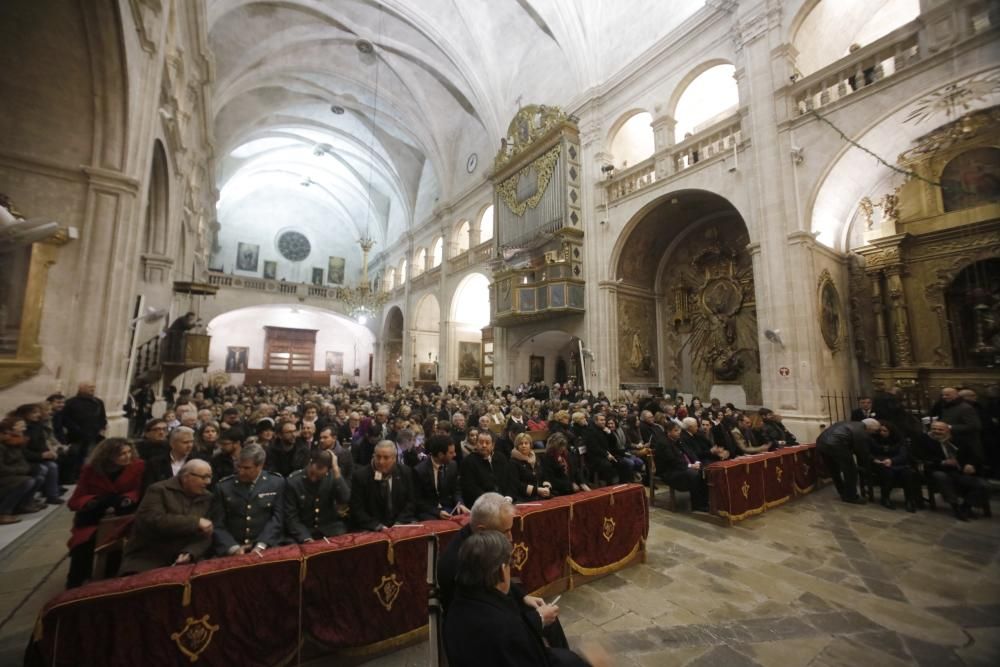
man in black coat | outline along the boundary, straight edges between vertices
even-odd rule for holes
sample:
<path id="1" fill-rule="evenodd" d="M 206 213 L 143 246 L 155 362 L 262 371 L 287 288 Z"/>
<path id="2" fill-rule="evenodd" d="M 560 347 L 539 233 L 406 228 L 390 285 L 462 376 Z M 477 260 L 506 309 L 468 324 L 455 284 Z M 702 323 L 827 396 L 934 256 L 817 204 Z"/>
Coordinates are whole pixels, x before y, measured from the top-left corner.
<path id="1" fill-rule="evenodd" d="M 667 484 L 675 490 L 691 492 L 691 506 L 693 511 L 708 511 L 708 486 L 702 474 L 702 465 L 695 451 L 681 440 L 681 427 L 674 423 L 670 423 L 667 428 L 665 439 L 654 441 L 653 449 L 657 475 Z"/>
<path id="2" fill-rule="evenodd" d="M 383 440 L 377 444 L 374 450 L 371 464 L 355 469 L 351 491 L 350 506 L 351 519 L 359 530 L 380 531 L 397 524 L 414 523 L 415 511 L 412 474 L 407 466 L 397 464 L 397 449 L 393 441 Z"/>
<path id="3" fill-rule="evenodd" d="M 278 426 L 278 439 L 268 447 L 266 469 L 279 474 L 287 479 L 294 471 L 302 469 L 306 466 L 309 458 L 309 449 L 304 442 L 299 439 L 298 430 L 294 422 L 289 420 L 280 422 Z"/>
<path id="4" fill-rule="evenodd" d="M 143 490 L 147 489 L 154 484 L 174 477 L 188 460 L 194 445 L 194 430 L 180 425 L 171 432 L 167 451 L 156 455 L 146 461 L 143 480 Z"/>
<path id="5" fill-rule="evenodd" d="M 515 492 L 515 482 L 512 469 L 507 458 L 501 453 L 494 450 L 493 434 L 487 430 L 482 430 L 478 433 L 476 454 L 465 457 L 460 465 L 460 473 L 461 495 L 464 503 L 469 507 L 485 492 L 496 492 L 504 496 L 512 498 Z"/>
<path id="6" fill-rule="evenodd" d="M 319 539 L 345 534 L 347 528 L 337 506 L 345 507 L 350 497 L 350 489 L 332 452 L 328 450 L 318 450 L 311 454 L 310 461 L 305 469 L 294 472 L 286 481 L 284 492 L 284 504 L 285 526 L 287 534 L 299 544 Z"/>
<path id="7" fill-rule="evenodd" d="M 865 500 L 858 495 L 858 471 L 857 464 L 867 468 L 870 462 L 871 436 L 879 431 L 880 425 L 876 419 L 866 418 L 862 422 L 844 421 L 835 423 L 823 431 L 817 438 L 817 451 L 822 456 L 842 500 L 854 504 L 866 504 Z"/>
<path id="8" fill-rule="evenodd" d="M 853 409 L 851 415 L 850 420 L 859 422 L 866 418 L 874 418 L 877 416 L 873 409 L 873 402 L 871 397 L 863 396 L 858 399 L 858 407 Z"/>
<path id="9" fill-rule="evenodd" d="M 933 486 L 952 507 L 955 517 L 963 522 L 972 516 L 972 506 L 981 504 L 988 497 L 989 489 L 982 475 L 983 461 L 979 451 L 967 442 L 959 442 L 953 438 L 953 428 L 943 421 L 936 421 L 931 424 L 930 431 L 919 444 L 919 458 L 924 461 L 925 470 L 933 481 Z"/>
<path id="10" fill-rule="evenodd" d="M 70 477 L 75 480 L 83 463 L 87 458 L 92 447 L 103 438 L 107 427 L 107 418 L 103 401 L 96 397 L 96 385 L 88 380 L 78 384 L 78 393 L 67 400 L 61 414 L 61 419 L 71 451 L 71 468 Z"/>
<path id="11" fill-rule="evenodd" d="M 464 514 L 470 512 L 462 502 L 458 480 L 458 466 L 455 462 L 455 446 L 448 436 L 438 435 L 431 437 L 427 442 L 428 457 L 415 466 L 413 471 L 417 520 L 432 519 L 446 519 L 455 514 Z"/>
<path id="12" fill-rule="evenodd" d="M 573 414 L 574 430 L 580 440 L 581 445 L 585 448 L 584 458 L 590 471 L 596 474 L 599 479 L 607 484 L 616 484 L 619 478 L 616 469 L 618 462 L 609 449 L 608 434 L 605 430 L 606 418 L 604 414 L 596 414 L 591 422 L 588 422 L 584 413 L 578 412 Z"/>
<path id="13" fill-rule="evenodd" d="M 981 453 L 980 433 L 982 429 L 982 424 L 977 410 L 963 399 L 955 388 L 947 387 L 942 389 L 941 394 L 940 410 L 937 414 L 940 421 L 947 423 L 950 428 L 950 435 L 956 446 L 968 446 L 974 451 Z"/>

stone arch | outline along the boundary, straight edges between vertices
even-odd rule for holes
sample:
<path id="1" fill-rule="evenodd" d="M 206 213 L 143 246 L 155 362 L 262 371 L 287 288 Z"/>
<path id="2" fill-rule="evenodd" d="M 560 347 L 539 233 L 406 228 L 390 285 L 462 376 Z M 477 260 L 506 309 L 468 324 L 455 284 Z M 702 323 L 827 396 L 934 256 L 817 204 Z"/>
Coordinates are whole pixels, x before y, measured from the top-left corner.
<path id="1" fill-rule="evenodd" d="M 469 233 L 470 225 L 469 221 L 464 219 L 457 222 L 453 232 L 453 239 L 454 255 L 457 256 L 467 251 L 470 246 L 470 240 Z"/>
<path id="2" fill-rule="evenodd" d="M 422 246 L 415 250 L 412 267 L 412 276 L 415 277 L 424 272 L 426 266 L 427 248 Z"/>
<path id="3" fill-rule="evenodd" d="M 684 138 L 683 134 L 686 130 L 692 134 L 697 134 L 694 128 L 701 124 L 712 121 L 717 116 L 726 112 L 728 108 L 719 106 L 708 113 L 703 111 L 704 105 L 699 105 L 698 116 L 689 119 L 680 117 L 683 111 L 680 107 L 686 96 L 693 90 L 692 85 L 715 68 L 732 68 L 735 73 L 735 65 L 727 59 L 715 58 L 706 61 L 693 68 L 686 76 L 682 78 L 672 95 L 668 106 L 669 114 L 675 122 L 675 139 L 679 144 Z M 735 96 L 734 104 L 738 109 L 739 103 L 739 93 L 735 79 L 732 79 L 730 90 L 724 91 L 715 90 L 720 101 L 725 101 L 724 92 Z M 730 85 L 727 80 L 726 86 Z"/>
<path id="4" fill-rule="evenodd" d="M 477 216 L 480 223 L 480 233 L 479 242 L 481 243 L 493 238 L 494 228 L 494 205 L 490 203 L 481 208 Z M 470 244 L 471 247 L 471 239 Z"/>
<path id="5" fill-rule="evenodd" d="M 761 403 L 761 383 L 753 267 L 749 247 L 749 232 L 743 217 L 728 199 L 704 190 L 683 190 L 663 196 L 640 211 L 626 227 L 613 254 L 611 273 L 616 279 L 616 324 L 613 328 L 617 339 L 610 349 L 616 350 L 619 382 L 670 386 L 701 395 L 711 394 L 741 405 Z"/>
<path id="6" fill-rule="evenodd" d="M 385 269 L 384 287 L 385 291 L 390 292 L 396 288 L 396 272 L 395 268 L 390 266 Z"/>
<path id="7" fill-rule="evenodd" d="M 401 309 L 397 306 L 393 306 L 387 311 L 383 325 L 382 338 L 385 386 L 389 391 L 399 386 L 402 373 L 402 366 L 403 340 L 405 329 L 405 320 Z"/>
<path id="8" fill-rule="evenodd" d="M 614 163 L 617 168 L 625 168 L 632 166 L 653 155 L 655 151 L 654 138 L 654 131 L 650 125 L 652 117 L 649 111 L 641 108 L 634 108 L 625 112 L 613 123 L 607 136 L 606 143 L 607 148 L 614 158 Z"/>
<path id="9" fill-rule="evenodd" d="M 675 117 L 676 107 L 681 98 L 692 82 L 708 70 L 719 65 L 730 65 L 734 64 L 729 60 L 721 57 L 708 59 L 691 69 L 677 84 L 670 97 L 666 107 L 667 112 L 671 117 Z"/>
<path id="10" fill-rule="evenodd" d="M 438 377 L 441 321 L 441 307 L 435 294 L 429 292 L 419 300 L 413 312 L 411 322 L 410 333 L 413 345 L 412 353 L 417 366 L 414 370 L 414 379 L 419 382 L 437 381 Z"/>
<path id="11" fill-rule="evenodd" d="M 564 330 L 544 328 L 538 331 L 522 336 L 507 352 L 511 359 L 510 377 L 535 381 L 542 381 L 550 385 L 556 382 L 563 383 L 571 379 L 579 386 L 582 374 L 582 366 L 579 352 L 580 348 L 578 337 Z M 540 371 L 541 380 L 536 379 Z"/>
<path id="12" fill-rule="evenodd" d="M 444 236 L 439 236 L 433 243 L 431 251 L 431 266 L 432 268 L 440 266 L 443 260 L 444 240 Z"/>
<path id="13" fill-rule="evenodd" d="M 166 152 L 161 141 L 157 140 L 154 143 L 150 172 L 145 220 L 145 238 L 144 249 L 147 254 L 164 256 L 167 251 L 167 239 L 169 224 L 170 185 L 169 168 Z"/>

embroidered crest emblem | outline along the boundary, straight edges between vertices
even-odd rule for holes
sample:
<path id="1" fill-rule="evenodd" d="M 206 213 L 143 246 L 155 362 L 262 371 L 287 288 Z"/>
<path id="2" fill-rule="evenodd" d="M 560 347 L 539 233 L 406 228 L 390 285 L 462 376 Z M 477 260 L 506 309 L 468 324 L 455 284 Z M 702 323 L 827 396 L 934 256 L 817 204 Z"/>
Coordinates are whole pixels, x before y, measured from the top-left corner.
<path id="1" fill-rule="evenodd" d="M 529 547 L 523 542 L 517 542 L 514 545 L 511 555 L 511 566 L 519 571 L 521 571 L 528 559 L 529 555 Z"/>
<path id="2" fill-rule="evenodd" d="M 742 493 L 745 499 L 748 499 L 749 492 L 751 488 L 748 482 L 749 481 L 744 481 L 744 482 L 741 488 Z"/>
<path id="3" fill-rule="evenodd" d="M 210 616 L 207 614 L 197 620 L 192 617 L 187 617 L 185 626 L 178 632 L 173 633 L 169 636 L 177 645 L 180 651 L 192 662 L 197 661 L 201 653 L 208 647 L 215 632 L 219 630 L 220 625 L 213 625 L 208 622 Z"/>
<path id="4" fill-rule="evenodd" d="M 391 575 L 382 577 L 379 585 L 374 588 L 373 591 L 382 605 L 387 611 L 391 611 L 393 605 L 401 589 L 402 585 L 395 573 Z"/>
<path id="5" fill-rule="evenodd" d="M 605 517 L 603 523 L 603 527 L 602 534 L 605 540 L 609 542 L 614 534 L 616 525 L 614 520 L 609 517 Z"/>

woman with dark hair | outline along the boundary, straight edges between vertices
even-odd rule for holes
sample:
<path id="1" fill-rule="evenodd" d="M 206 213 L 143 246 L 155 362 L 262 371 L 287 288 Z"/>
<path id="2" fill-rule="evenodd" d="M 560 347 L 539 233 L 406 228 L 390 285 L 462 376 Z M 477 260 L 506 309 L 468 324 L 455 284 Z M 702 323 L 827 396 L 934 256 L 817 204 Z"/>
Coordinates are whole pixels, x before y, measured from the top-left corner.
<path id="1" fill-rule="evenodd" d="M 211 421 L 204 424 L 197 430 L 194 449 L 189 457 L 211 461 L 218 445 L 220 430 L 218 422 Z"/>
<path id="2" fill-rule="evenodd" d="M 541 475 L 541 467 L 533 448 L 533 443 L 531 433 L 523 432 L 515 436 L 514 447 L 511 452 L 510 464 L 514 472 L 516 490 L 515 499 L 520 502 L 541 499 L 546 499 L 552 497 L 551 483 L 540 479 Z"/>
<path id="3" fill-rule="evenodd" d="M 50 450 L 46 437 L 43 422 L 43 408 L 38 404 L 25 404 L 16 408 L 13 415 L 18 419 L 24 420 L 26 428 L 25 436 L 29 439 L 23 448 L 24 458 L 31 464 L 32 474 L 44 496 L 47 504 L 57 505 L 65 502 L 60 497 L 64 491 L 59 487 L 59 472 L 56 453 Z"/>
<path id="4" fill-rule="evenodd" d="M 81 585 L 91 576 L 97 528 L 102 518 L 110 511 L 119 516 L 129 514 L 136 510 L 140 497 L 145 466 L 144 462 L 135 456 L 132 444 L 124 438 L 108 438 L 96 445 L 82 471 L 77 485 L 67 507 L 76 512 L 71 538 L 68 544 L 70 551 L 70 565 L 66 588 L 73 588 Z"/>

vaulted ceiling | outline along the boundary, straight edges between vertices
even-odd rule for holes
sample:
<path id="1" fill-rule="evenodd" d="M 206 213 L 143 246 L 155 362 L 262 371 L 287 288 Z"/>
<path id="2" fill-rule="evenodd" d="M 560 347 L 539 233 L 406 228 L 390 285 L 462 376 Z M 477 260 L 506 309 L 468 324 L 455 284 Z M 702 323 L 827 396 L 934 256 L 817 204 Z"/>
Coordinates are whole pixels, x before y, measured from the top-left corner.
<path id="1" fill-rule="evenodd" d="M 594 0 L 207 0 L 211 47 L 216 58 L 215 134 L 220 150 L 217 183 L 221 193 L 220 218 L 226 225 L 225 211 L 261 188 L 328 203 L 331 223 L 355 238 L 368 231 L 383 249 L 436 207 L 482 181 L 500 138 L 520 103 L 567 104 L 609 77 L 704 5 L 703 0 L 633 0 L 627 3 Z M 471 174 L 466 172 L 467 157 L 477 152 L 480 166 Z"/>

